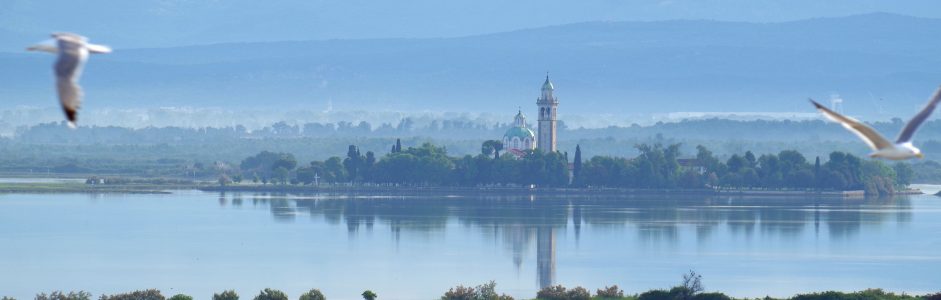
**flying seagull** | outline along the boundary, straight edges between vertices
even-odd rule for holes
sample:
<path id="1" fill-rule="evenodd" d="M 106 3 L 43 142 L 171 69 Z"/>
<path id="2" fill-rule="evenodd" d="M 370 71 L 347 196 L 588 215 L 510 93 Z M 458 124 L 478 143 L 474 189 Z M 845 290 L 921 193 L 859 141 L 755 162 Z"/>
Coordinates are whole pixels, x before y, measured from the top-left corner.
<path id="1" fill-rule="evenodd" d="M 899 134 L 897 140 L 893 143 L 890 142 L 872 128 L 857 120 L 837 113 L 823 106 L 812 99 L 810 99 L 814 106 L 824 114 L 829 119 L 839 123 L 844 127 L 858 136 L 874 150 L 870 155 L 870 157 L 887 159 L 892 160 L 902 160 L 914 158 L 914 157 L 923 158 L 924 156 L 921 150 L 913 146 L 912 141 L 914 135 L 919 127 L 932 113 L 941 99 L 941 87 L 933 95 L 925 107 L 908 122 Z"/>
<path id="2" fill-rule="evenodd" d="M 110 53 L 111 49 L 106 46 L 87 43 L 86 37 L 71 33 L 52 33 L 56 44 L 48 44 L 42 43 L 27 48 L 28 51 L 38 51 L 58 54 L 58 58 L 54 65 L 54 71 L 58 96 L 64 112 L 69 122 L 70 127 L 75 128 L 78 110 L 81 104 L 82 92 L 81 88 L 78 84 L 78 80 L 81 74 L 82 68 L 90 53 Z"/>

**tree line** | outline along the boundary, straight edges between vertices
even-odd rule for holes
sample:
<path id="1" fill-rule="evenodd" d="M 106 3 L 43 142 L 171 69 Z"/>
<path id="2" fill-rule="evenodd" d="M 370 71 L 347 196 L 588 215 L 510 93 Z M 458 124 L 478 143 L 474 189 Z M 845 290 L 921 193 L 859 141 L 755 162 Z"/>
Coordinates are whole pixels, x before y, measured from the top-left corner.
<path id="1" fill-rule="evenodd" d="M 914 174 L 911 166 L 905 163 L 887 164 L 881 161 L 864 159 L 844 152 L 832 152 L 824 163 L 819 156 L 810 161 L 800 152 L 787 150 L 774 154 L 756 155 L 750 151 L 721 159 L 704 146 L 697 146 L 695 156 L 682 158 L 679 144 L 636 144 L 639 155 L 632 158 L 609 156 L 597 156 L 582 160 L 581 147 L 577 146 L 571 165 L 568 152 L 525 151 L 522 156 L 502 154 L 503 146 L 500 141 L 491 140 L 483 142 L 478 155 L 449 156 L 446 148 L 427 143 L 418 146 L 403 148 L 398 139 L 387 154 L 380 156 L 371 151 L 363 153 L 354 145 L 349 146 L 345 157 L 334 156 L 322 161 L 313 161 L 300 167 L 292 154 L 264 151 L 241 161 L 240 172 L 233 180 L 239 182 L 249 173 L 253 182 L 287 184 L 337 183 L 354 184 L 389 184 L 411 186 L 516 186 L 662 189 L 747 188 L 854 190 L 865 190 L 871 194 L 890 194 L 909 184 Z"/>

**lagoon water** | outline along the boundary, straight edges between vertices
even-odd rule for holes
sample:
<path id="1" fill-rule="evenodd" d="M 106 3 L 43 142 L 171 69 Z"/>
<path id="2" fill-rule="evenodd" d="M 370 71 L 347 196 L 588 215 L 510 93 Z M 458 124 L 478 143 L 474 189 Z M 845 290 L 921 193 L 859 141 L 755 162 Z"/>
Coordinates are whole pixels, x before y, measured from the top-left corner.
<path id="1" fill-rule="evenodd" d="M 941 198 L 927 195 L 881 199 L 832 199 L 678 196 L 568 196 L 516 195 L 388 196 L 242 194 L 181 191 L 163 195 L 0 194 L 0 294 L 29 300 L 38 292 L 57 290 L 87 290 L 97 295 L 157 287 L 167 296 L 182 292 L 206 300 L 215 292 L 233 288 L 248 300 L 265 287 L 281 288 L 294 300 L 302 291 L 318 287 L 331 299 L 358 299 L 362 290 L 371 289 L 382 299 L 435 299 L 455 284 L 477 284 L 495 279 L 498 291 L 531 299 L 540 286 L 549 284 L 580 285 L 591 290 L 616 283 L 629 293 L 673 286 L 688 269 L 702 274 L 706 290 L 725 292 L 737 297 L 788 296 L 798 292 L 829 290 L 856 290 L 874 287 L 914 293 L 941 291 Z"/>

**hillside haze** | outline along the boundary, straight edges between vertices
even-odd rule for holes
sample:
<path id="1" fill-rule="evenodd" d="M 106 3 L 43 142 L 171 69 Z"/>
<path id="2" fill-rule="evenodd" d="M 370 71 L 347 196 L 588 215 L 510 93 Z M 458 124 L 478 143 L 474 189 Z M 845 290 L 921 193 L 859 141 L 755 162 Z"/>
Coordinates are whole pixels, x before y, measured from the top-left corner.
<path id="1" fill-rule="evenodd" d="M 590 22 L 453 38 L 374 39 L 233 43 L 183 47 L 118 49 L 113 54 L 93 57 L 83 77 L 88 109 L 118 107 L 205 106 L 239 108 L 328 108 L 340 110 L 508 112 L 519 106 L 531 111 L 547 70 L 561 100 L 560 114 L 621 114 L 628 116 L 681 111 L 732 112 L 813 112 L 805 98 L 812 97 L 825 101 L 835 93 L 844 99 L 845 112 L 867 119 L 907 118 L 919 108 L 940 82 L 941 42 L 930 37 L 941 36 L 941 20 L 877 13 L 836 18 L 822 18 L 776 23 L 700 21 Z M 19 106 L 55 106 L 51 74 L 52 56 L 34 53 L 0 52 L 3 108 Z"/>

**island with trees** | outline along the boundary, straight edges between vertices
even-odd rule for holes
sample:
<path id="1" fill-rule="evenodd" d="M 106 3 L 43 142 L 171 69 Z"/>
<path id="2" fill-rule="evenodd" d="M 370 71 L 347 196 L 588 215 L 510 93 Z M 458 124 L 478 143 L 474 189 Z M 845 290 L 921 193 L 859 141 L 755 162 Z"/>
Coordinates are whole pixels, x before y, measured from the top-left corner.
<path id="1" fill-rule="evenodd" d="M 350 145 L 345 155 L 300 164 L 292 153 L 264 151 L 244 159 L 237 168 L 223 171 L 214 190 L 263 189 L 278 189 L 296 187 L 378 187 L 391 188 L 414 187 L 469 188 L 539 188 L 593 190 L 613 189 L 716 192 L 721 191 L 781 191 L 824 192 L 861 191 L 870 196 L 889 195 L 907 191 L 914 172 L 909 164 L 901 162 L 891 163 L 861 158 L 848 153 L 836 151 L 824 158 L 816 157 L 809 159 L 799 152 L 793 150 L 757 155 L 749 151 L 721 160 L 704 146 L 698 146 L 694 154 L 684 157 L 678 144 L 636 144 L 639 155 L 633 158 L 600 155 L 583 160 L 580 145 L 571 157 L 565 152 L 526 151 L 522 156 L 501 153 L 502 145 L 499 141 L 484 141 L 478 155 L 450 156 L 446 148 L 427 143 L 404 148 L 398 140 L 387 153 L 379 155 L 371 151 L 363 153 L 354 145 Z"/>

